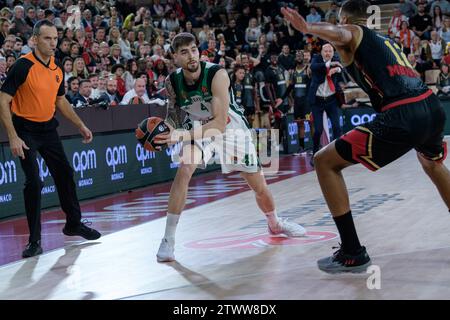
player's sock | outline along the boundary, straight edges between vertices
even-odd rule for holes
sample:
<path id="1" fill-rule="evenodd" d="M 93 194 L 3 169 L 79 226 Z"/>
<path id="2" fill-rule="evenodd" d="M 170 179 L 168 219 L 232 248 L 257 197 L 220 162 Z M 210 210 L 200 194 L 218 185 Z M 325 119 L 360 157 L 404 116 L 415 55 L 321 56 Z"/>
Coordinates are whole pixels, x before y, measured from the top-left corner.
<path id="1" fill-rule="evenodd" d="M 170 241 L 175 241 L 175 234 L 178 222 L 180 218 L 180 214 L 177 214 L 167 213 L 166 226 L 164 237 L 165 238 Z"/>
<path id="2" fill-rule="evenodd" d="M 351 213 L 351 210 L 345 214 L 341 216 L 337 217 L 333 217 L 339 232 L 341 238 L 343 251 L 348 254 L 353 254 L 357 252 L 361 247 L 356 231 Z"/>
<path id="3" fill-rule="evenodd" d="M 276 229 L 278 226 L 278 217 L 275 209 L 274 211 L 272 211 L 264 213 L 265 214 L 270 228 L 272 229 Z"/>

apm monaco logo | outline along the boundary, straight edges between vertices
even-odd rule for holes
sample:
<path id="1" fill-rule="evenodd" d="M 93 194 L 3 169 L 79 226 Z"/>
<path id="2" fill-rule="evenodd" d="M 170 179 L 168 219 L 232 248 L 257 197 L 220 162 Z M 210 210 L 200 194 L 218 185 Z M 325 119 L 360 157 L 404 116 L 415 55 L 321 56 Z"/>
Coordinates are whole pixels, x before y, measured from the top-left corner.
<path id="1" fill-rule="evenodd" d="M 202 240 L 194 241 L 184 244 L 185 247 L 193 249 L 252 249 L 271 246 L 288 245 L 305 245 L 313 243 L 329 241 L 338 238 L 337 234 L 333 232 L 321 231 L 308 231 L 304 237 L 295 238 L 291 238 L 279 236 L 272 236 L 266 233 L 261 233 L 239 234 L 210 238 Z"/>

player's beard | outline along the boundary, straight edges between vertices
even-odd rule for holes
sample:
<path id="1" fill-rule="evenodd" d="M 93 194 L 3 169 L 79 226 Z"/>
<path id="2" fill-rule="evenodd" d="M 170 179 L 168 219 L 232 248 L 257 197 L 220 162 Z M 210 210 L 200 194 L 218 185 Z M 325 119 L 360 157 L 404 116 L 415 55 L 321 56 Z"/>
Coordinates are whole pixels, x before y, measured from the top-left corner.
<path id="1" fill-rule="evenodd" d="M 196 73 L 194 72 L 198 71 L 199 67 L 200 67 L 200 63 L 198 62 L 196 62 L 196 64 L 191 65 L 191 63 L 188 63 L 186 69 L 187 70 L 192 73 Z"/>

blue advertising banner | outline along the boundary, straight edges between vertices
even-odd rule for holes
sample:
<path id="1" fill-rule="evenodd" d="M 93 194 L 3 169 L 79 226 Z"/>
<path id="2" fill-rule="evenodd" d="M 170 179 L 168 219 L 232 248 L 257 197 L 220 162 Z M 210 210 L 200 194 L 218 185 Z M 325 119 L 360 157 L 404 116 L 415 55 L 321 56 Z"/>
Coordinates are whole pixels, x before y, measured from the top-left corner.
<path id="1" fill-rule="evenodd" d="M 172 161 L 171 156 L 179 152 L 180 143 L 160 152 L 151 152 L 144 149 L 137 141 L 132 132 L 96 135 L 92 143 L 84 145 L 79 137 L 62 140 L 66 155 L 74 171 L 74 178 L 77 189 L 78 196 L 80 200 L 122 191 L 170 180 L 175 176 L 179 164 Z M 18 159 L 12 157 L 8 144 L 0 144 L 0 218 L 11 216 L 24 213 L 24 202 L 22 192 L 25 178 Z M 44 184 L 42 191 L 42 208 L 50 207 L 59 205 L 58 194 L 49 170 L 42 158 L 38 155 L 37 160 L 40 178 Z M 219 165 L 209 165 L 206 171 L 217 170 Z M 203 169 L 196 172 L 206 172 Z"/>

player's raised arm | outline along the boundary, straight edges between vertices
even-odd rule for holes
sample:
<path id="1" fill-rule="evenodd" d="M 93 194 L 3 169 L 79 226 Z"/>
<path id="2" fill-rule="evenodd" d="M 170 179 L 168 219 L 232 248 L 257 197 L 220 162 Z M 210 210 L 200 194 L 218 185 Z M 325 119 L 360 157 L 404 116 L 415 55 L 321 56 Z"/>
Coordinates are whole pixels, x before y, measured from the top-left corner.
<path id="1" fill-rule="evenodd" d="M 281 11 L 285 18 L 291 25 L 293 27 L 304 34 L 310 34 L 315 35 L 338 46 L 344 46 L 350 44 L 353 38 L 353 33 L 344 26 L 337 26 L 332 24 L 326 23 L 307 23 L 305 19 L 295 10 L 290 8 L 281 8 Z"/>

